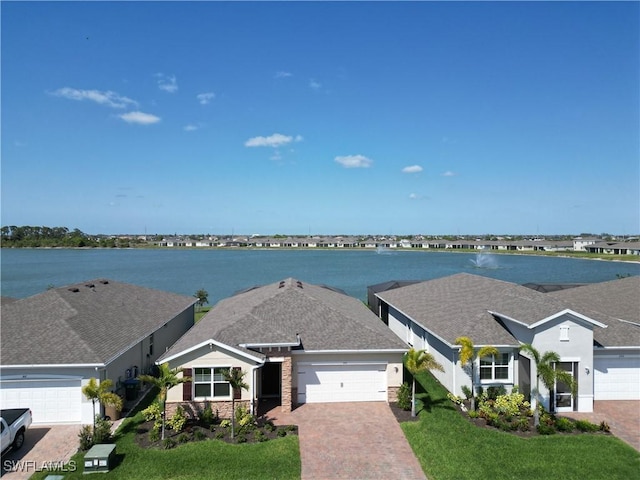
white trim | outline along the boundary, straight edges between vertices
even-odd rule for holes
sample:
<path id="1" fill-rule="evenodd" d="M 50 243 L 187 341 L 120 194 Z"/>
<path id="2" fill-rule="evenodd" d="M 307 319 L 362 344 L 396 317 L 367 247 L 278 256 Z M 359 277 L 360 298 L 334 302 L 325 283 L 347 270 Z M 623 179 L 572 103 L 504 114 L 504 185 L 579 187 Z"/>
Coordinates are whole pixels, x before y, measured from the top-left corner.
<path id="1" fill-rule="evenodd" d="M 570 309 L 565 309 L 555 314 L 541 320 L 530 325 L 529 328 L 533 329 L 543 324 L 553 320 L 563 315 L 568 314 L 576 317 L 588 323 L 598 326 L 602 328 L 607 328 L 607 325 L 600 322 L 592 319 L 584 315 L 578 313 Z"/>
<path id="2" fill-rule="evenodd" d="M 192 391 L 192 401 L 205 401 L 208 399 L 213 401 L 218 400 L 230 400 L 233 396 L 233 389 L 228 381 L 214 381 L 215 373 L 215 369 L 224 369 L 231 370 L 233 366 L 209 366 L 194 366 L 190 367 L 192 371 L 191 381 Z M 196 382 L 195 377 L 195 369 L 201 369 L 210 371 L 211 378 L 208 383 L 206 382 Z M 229 385 L 229 395 L 225 396 L 214 396 L 216 382 L 220 384 L 225 383 Z M 211 387 L 211 395 L 207 396 L 197 396 L 195 391 L 196 389 L 196 385 L 204 385 L 207 384 Z"/>
<path id="3" fill-rule="evenodd" d="M 296 365 L 301 366 L 341 366 L 364 365 L 381 365 L 388 366 L 388 362 L 380 361 L 363 361 L 345 362 L 333 361 L 335 362 L 327 361 L 315 361 L 313 362 L 297 362 Z"/>
<path id="4" fill-rule="evenodd" d="M 390 353 L 406 353 L 408 349 L 379 349 L 377 350 L 312 350 L 292 351 L 291 354 L 293 355 L 314 354 L 333 354 L 337 353 L 352 354 L 367 354 Z"/>
<path id="5" fill-rule="evenodd" d="M 2 365 L 1 369 L 8 369 L 31 368 L 105 368 L 107 364 L 22 364 L 20 365 Z"/>
<path id="6" fill-rule="evenodd" d="M 552 362 L 554 363 L 567 362 L 578 363 L 582 361 L 581 357 L 567 357 L 563 356 L 562 358 L 561 356 L 559 362 Z"/>
<path id="7" fill-rule="evenodd" d="M 209 339 L 189 348 L 168 357 L 156 360 L 155 364 L 158 365 L 168 362 L 186 354 L 194 351 L 200 348 L 207 346 L 215 346 L 229 351 L 254 361 L 258 362 L 259 364 L 263 364 L 264 360 L 260 358 L 251 355 L 247 353 L 225 344 L 212 339 Z"/>
<path id="8" fill-rule="evenodd" d="M 61 381 L 78 380 L 82 380 L 85 378 L 83 376 L 73 375 L 51 375 L 32 374 L 28 375 L 14 375 L 4 376 L 0 377 L 0 383 L 5 382 L 30 382 L 28 381 L 38 382 L 43 380 L 52 381 Z"/>
<path id="9" fill-rule="evenodd" d="M 640 346 L 602 346 L 600 347 L 594 347 L 594 353 L 606 350 L 635 350 L 640 349 Z"/>

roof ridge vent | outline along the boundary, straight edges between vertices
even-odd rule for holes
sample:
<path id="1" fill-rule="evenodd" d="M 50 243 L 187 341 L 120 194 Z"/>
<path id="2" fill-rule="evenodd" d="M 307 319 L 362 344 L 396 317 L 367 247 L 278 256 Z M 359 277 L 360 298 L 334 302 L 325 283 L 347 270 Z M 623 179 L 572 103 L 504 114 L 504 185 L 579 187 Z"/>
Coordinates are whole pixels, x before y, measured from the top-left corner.
<path id="1" fill-rule="evenodd" d="M 108 280 L 107 280 L 100 280 L 100 283 L 105 285 L 110 283 L 109 282 Z"/>
<path id="2" fill-rule="evenodd" d="M 79 288 L 75 287 L 71 287 L 73 288 L 68 288 L 69 291 L 72 292 L 76 293 L 80 291 Z"/>
<path id="3" fill-rule="evenodd" d="M 297 283 L 297 287 L 302 289 L 303 287 L 303 286 L 302 282 L 298 280 Z"/>
<path id="4" fill-rule="evenodd" d="M 93 289 L 95 288 L 95 284 L 91 283 L 85 284 L 86 287 Z"/>
<path id="5" fill-rule="evenodd" d="M 280 281 L 278 289 L 279 288 L 283 288 L 285 285 L 285 281 Z"/>

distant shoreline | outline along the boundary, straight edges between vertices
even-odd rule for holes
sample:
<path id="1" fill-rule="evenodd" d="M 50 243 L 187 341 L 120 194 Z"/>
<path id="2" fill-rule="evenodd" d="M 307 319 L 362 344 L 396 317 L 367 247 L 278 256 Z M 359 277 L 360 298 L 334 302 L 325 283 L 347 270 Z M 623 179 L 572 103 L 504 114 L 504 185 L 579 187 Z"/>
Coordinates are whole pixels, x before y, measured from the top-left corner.
<path id="1" fill-rule="evenodd" d="M 356 252 L 361 251 L 376 253 L 376 249 L 370 248 L 335 247 L 189 247 L 185 246 L 171 247 L 164 247 L 144 245 L 132 247 L 68 247 L 64 246 L 56 247 L 12 247 L 1 246 L 0 249 L 43 250 L 152 250 L 157 251 L 161 250 L 172 251 L 180 250 L 189 251 L 237 251 L 241 250 L 250 251 L 350 251 Z M 590 255 L 580 252 L 573 254 L 569 252 L 529 252 L 502 250 L 481 251 L 466 249 L 446 249 L 396 248 L 387 248 L 383 254 L 402 252 L 441 253 L 471 254 L 480 255 L 510 255 L 567 258 L 576 259 L 607 261 L 635 264 L 640 264 L 640 259 L 616 258 L 625 256 L 612 254 L 604 257 L 597 254 Z"/>

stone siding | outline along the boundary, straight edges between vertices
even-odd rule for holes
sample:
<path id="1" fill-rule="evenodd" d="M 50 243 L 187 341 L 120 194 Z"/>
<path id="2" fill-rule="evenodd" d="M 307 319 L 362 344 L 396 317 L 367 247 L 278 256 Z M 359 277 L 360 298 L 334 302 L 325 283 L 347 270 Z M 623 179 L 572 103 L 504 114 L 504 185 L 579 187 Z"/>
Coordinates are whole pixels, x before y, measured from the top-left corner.
<path id="1" fill-rule="evenodd" d="M 205 408 L 207 403 L 210 404 L 214 415 L 218 415 L 222 419 L 230 419 L 232 411 L 232 401 L 189 402 L 169 402 L 166 404 L 167 420 L 175 413 L 178 405 L 181 405 L 184 409 L 188 417 L 193 418 L 198 418 L 200 412 L 202 412 Z M 236 411 L 241 404 L 248 410 L 250 409 L 250 400 L 236 400 L 235 405 Z"/>
<path id="2" fill-rule="evenodd" d="M 401 387 L 395 387 L 389 386 L 387 389 L 387 401 L 390 402 L 397 402 L 398 396 L 398 392 L 400 388 Z"/>

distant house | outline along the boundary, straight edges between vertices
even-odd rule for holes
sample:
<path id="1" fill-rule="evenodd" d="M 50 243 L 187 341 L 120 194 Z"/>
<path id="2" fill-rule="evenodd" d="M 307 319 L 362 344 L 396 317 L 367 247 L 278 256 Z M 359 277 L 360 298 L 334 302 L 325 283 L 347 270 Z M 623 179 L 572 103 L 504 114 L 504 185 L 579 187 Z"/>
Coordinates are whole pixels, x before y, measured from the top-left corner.
<path id="1" fill-rule="evenodd" d="M 48 290 L 43 293 L 9 303 L 2 303 L 0 326 L 2 330 L 0 356 L 0 402 L 2 408 L 27 407 L 32 409 L 34 423 L 92 423 L 92 404 L 81 394 L 81 389 L 93 376 L 100 381 L 111 379 L 118 393 L 124 393 L 124 383 L 128 378 L 150 370 L 157 358 L 194 324 L 194 298 L 103 279 L 86 282 Z"/>
<path id="2" fill-rule="evenodd" d="M 474 370 L 476 383 L 485 387 L 501 385 L 509 389 L 517 385 L 521 391 L 529 395 L 536 376 L 536 366 L 529 356 L 519 351 L 520 344 L 530 343 L 541 352 L 556 351 L 562 360 L 556 365 L 576 377 L 579 387 L 575 396 L 562 384 L 556 385 L 554 392 L 543 391 L 545 407 L 558 411 L 592 412 L 594 400 L 640 399 L 640 276 L 568 289 L 555 289 L 550 293 L 480 276 L 463 273 L 451 276 L 378 292 L 379 308 L 378 314 L 394 333 L 409 346 L 427 350 L 443 365 L 445 371 L 433 373 L 448 390 L 457 395 L 462 395 L 462 386 L 471 387 L 470 371 L 459 362 L 459 347 L 454 340 L 461 336 L 470 337 L 476 346 L 493 345 L 499 349 L 499 355 L 477 360 Z"/>
<path id="3" fill-rule="evenodd" d="M 200 408 L 207 402 L 224 417 L 230 416 L 232 396 L 255 412 L 259 401 L 277 398 L 283 410 L 289 411 L 298 404 L 324 402 L 394 401 L 402 380 L 402 357 L 407 348 L 361 301 L 329 287 L 309 284 L 290 278 L 277 283 L 251 288 L 219 302 L 186 334 L 158 359 L 159 363 L 168 361 L 172 368 L 179 366 L 192 381 L 171 389 L 168 395 L 168 412 L 181 405 L 191 412 Z M 234 393 L 222 375 L 223 369 L 240 368 L 246 373 L 245 380 L 250 389 Z"/>

